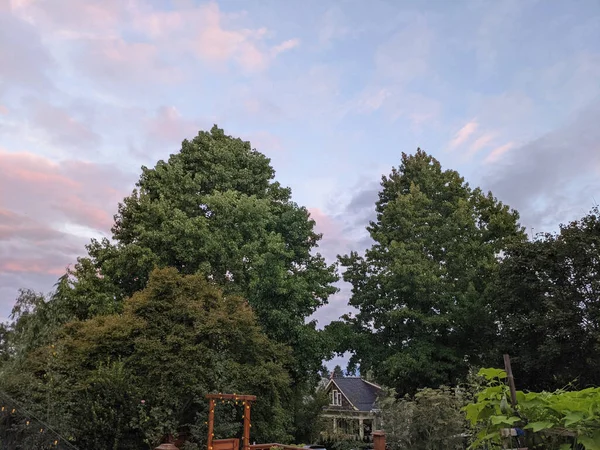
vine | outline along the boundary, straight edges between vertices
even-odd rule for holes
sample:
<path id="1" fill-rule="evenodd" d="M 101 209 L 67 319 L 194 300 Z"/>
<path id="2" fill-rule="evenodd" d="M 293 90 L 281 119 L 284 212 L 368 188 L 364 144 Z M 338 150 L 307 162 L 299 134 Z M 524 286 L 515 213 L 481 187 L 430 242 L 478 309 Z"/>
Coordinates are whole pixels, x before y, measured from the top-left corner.
<path id="1" fill-rule="evenodd" d="M 478 375 L 486 380 L 484 386 L 476 395 L 474 401 L 463 408 L 472 427 L 478 431 L 470 449 L 476 449 L 485 446 L 501 445 L 502 440 L 501 429 L 516 429 L 531 448 L 557 449 L 562 450 L 575 449 L 600 450 L 600 388 L 589 388 L 578 391 L 558 390 L 554 392 L 529 392 L 517 391 L 517 405 L 513 408 L 510 402 L 510 392 L 506 382 L 507 374 L 503 369 L 486 368 L 479 371 Z"/>

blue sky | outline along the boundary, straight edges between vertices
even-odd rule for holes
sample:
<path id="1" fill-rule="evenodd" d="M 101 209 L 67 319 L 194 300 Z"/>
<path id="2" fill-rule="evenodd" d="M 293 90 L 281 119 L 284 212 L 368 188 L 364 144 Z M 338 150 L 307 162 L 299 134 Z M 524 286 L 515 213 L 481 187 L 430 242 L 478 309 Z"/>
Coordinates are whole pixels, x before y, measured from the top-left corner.
<path id="1" fill-rule="evenodd" d="M 279 181 L 292 187 L 295 201 L 309 207 L 324 237 L 321 250 L 328 258 L 366 245 L 364 227 L 372 214 L 379 178 L 400 162 L 400 154 L 420 147 L 436 156 L 445 167 L 456 169 L 472 184 L 481 186 L 520 211 L 524 225 L 537 231 L 557 229 L 558 224 L 584 215 L 600 197 L 600 3 L 596 0 L 381 1 L 318 1 L 276 0 L 245 1 L 53 0 L 0 0 L 0 317 L 7 317 L 20 286 L 47 292 L 66 265 L 74 262 L 90 237 L 108 235 L 117 202 L 129 192 L 143 165 L 150 165 L 178 150 L 181 141 L 216 123 L 230 134 L 247 138 L 260 151 L 271 157 Z M 317 316 L 322 326 L 346 311 L 346 287 Z"/>

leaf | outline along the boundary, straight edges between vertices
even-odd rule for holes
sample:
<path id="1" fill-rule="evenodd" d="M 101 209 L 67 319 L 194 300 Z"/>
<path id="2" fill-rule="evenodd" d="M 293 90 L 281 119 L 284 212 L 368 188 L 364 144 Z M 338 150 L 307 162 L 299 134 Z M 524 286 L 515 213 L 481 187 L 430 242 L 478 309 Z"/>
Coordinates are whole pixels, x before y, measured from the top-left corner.
<path id="1" fill-rule="evenodd" d="M 565 427 L 569 427 L 572 425 L 582 421 L 585 420 L 585 415 L 581 412 L 570 412 L 565 415 L 565 421 L 564 423 Z"/>
<path id="2" fill-rule="evenodd" d="M 481 411 L 484 407 L 484 405 L 479 403 L 473 403 L 466 405 L 463 409 L 466 413 L 466 418 L 470 421 L 472 425 L 475 425 L 477 422 Z"/>
<path id="3" fill-rule="evenodd" d="M 521 420 L 519 417 L 514 416 L 510 417 L 502 416 L 492 416 L 490 419 L 493 425 L 497 425 L 502 424 L 512 425 L 517 422 Z"/>
<path id="4" fill-rule="evenodd" d="M 478 375 L 483 377 L 487 379 L 488 380 L 492 380 L 496 378 L 500 379 L 504 379 L 508 376 L 507 375 L 505 371 L 501 369 L 491 368 L 483 368 L 479 370 Z"/>
<path id="5" fill-rule="evenodd" d="M 597 433 L 593 436 L 582 436 L 578 437 L 578 443 L 583 444 L 585 448 L 585 450 L 600 450 L 600 433 Z"/>
<path id="6" fill-rule="evenodd" d="M 554 423 L 549 421 L 537 421 L 539 422 L 534 422 L 530 423 L 523 428 L 527 429 L 531 429 L 533 432 L 537 432 L 554 427 Z"/>

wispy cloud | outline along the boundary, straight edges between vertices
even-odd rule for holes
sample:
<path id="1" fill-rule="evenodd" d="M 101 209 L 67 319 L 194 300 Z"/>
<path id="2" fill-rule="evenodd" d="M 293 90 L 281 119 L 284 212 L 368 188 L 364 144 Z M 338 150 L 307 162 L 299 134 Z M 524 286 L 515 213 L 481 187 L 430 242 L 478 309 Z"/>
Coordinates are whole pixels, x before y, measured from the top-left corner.
<path id="1" fill-rule="evenodd" d="M 285 41 L 278 45 L 272 48 L 271 53 L 274 57 L 275 57 L 282 53 L 300 46 L 300 40 L 296 38 L 292 39 L 290 39 Z"/>
<path id="2" fill-rule="evenodd" d="M 484 161 L 486 163 L 494 163 L 498 161 L 501 157 L 516 146 L 515 142 L 510 142 L 495 148 L 488 154 Z"/>
<path id="3" fill-rule="evenodd" d="M 468 140 L 478 128 L 478 124 L 475 120 L 471 120 L 460 129 L 456 133 L 454 137 L 449 144 L 448 147 L 451 150 L 459 147 L 468 141 Z"/>
<path id="4" fill-rule="evenodd" d="M 469 147 L 468 157 L 471 157 L 478 152 L 483 149 L 489 146 L 498 135 L 494 132 L 488 132 L 478 137 Z"/>

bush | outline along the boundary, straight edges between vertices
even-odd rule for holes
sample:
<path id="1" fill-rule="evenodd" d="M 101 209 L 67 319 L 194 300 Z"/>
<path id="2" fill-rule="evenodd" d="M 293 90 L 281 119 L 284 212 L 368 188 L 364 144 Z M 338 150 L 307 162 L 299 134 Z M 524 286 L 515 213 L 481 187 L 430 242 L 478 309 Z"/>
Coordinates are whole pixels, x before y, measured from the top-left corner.
<path id="1" fill-rule="evenodd" d="M 393 450 L 427 450 L 440 449 L 449 450 L 465 448 L 465 439 L 466 421 L 461 410 L 465 402 L 465 393 L 459 388 L 451 389 L 443 386 L 438 389 L 425 388 L 421 390 L 413 397 L 396 398 L 394 391 L 389 391 L 381 403 L 383 428 L 386 433 L 388 446 Z"/>

